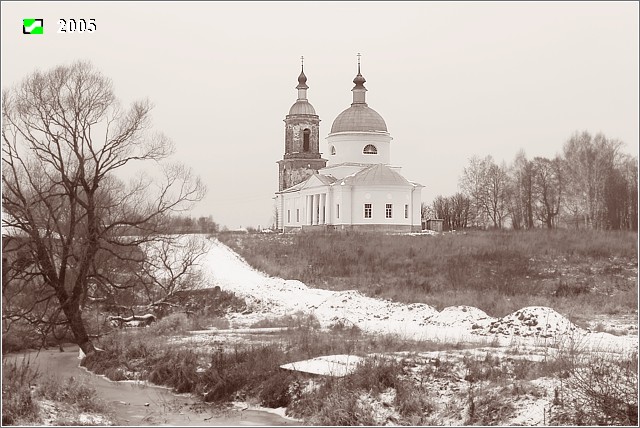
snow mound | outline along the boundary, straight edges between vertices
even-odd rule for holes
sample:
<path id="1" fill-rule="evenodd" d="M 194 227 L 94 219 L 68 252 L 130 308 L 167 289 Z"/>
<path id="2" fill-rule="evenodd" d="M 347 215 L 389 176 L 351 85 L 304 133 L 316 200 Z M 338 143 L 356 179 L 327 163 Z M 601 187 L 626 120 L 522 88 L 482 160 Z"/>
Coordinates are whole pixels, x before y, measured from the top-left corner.
<path id="1" fill-rule="evenodd" d="M 381 332 L 401 331 L 408 329 L 408 324 L 412 324 L 414 327 L 426 325 L 428 319 L 438 313 L 435 309 L 425 304 L 414 304 L 408 305 L 364 296 L 359 291 L 350 290 L 341 292 L 334 292 L 314 309 L 314 313 L 320 321 L 327 320 L 334 322 L 347 320 L 365 330 Z"/>
<path id="2" fill-rule="evenodd" d="M 475 332 L 479 334 L 497 334 L 521 336 L 536 336 L 546 338 L 573 332 L 577 332 L 581 330 L 565 317 L 552 309 L 547 307 L 537 306 L 523 308 L 511 314 L 492 322 L 486 327 Z"/>
<path id="3" fill-rule="evenodd" d="M 483 311 L 475 307 L 460 305 L 462 306 L 453 306 L 444 308 L 441 312 L 435 315 L 429 319 L 429 324 L 440 326 L 462 326 L 476 328 L 481 328 L 487 326 L 496 320 L 496 318 L 490 317 Z"/>

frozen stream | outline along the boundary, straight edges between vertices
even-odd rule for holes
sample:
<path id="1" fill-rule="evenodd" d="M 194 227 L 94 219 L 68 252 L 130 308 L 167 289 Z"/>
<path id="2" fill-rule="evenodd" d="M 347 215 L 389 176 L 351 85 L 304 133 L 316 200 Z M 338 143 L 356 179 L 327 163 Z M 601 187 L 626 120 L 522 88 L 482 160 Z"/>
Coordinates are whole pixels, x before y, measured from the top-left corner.
<path id="1" fill-rule="evenodd" d="M 113 382 L 101 376 L 95 375 L 78 366 L 78 346 L 65 346 L 65 353 L 56 349 L 12 355 L 7 358 L 19 358 L 28 357 L 32 367 L 37 368 L 42 377 L 52 374 L 63 380 L 71 376 L 77 379 L 81 378 L 96 389 L 98 398 L 108 403 L 113 413 L 113 422 L 117 425 L 126 425 L 130 426 L 151 425 L 194 426 L 266 425 L 270 426 L 295 425 L 292 421 L 266 411 L 233 409 L 228 411 L 209 411 L 206 406 L 193 397 L 173 394 L 168 388 L 124 382 Z"/>

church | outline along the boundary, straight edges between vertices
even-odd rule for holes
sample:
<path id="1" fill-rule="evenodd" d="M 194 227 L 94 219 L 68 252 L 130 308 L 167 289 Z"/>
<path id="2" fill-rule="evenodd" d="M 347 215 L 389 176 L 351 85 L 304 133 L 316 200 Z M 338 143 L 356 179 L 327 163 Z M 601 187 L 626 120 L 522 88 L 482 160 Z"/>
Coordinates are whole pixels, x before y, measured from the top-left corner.
<path id="1" fill-rule="evenodd" d="M 320 119 L 307 97 L 308 86 L 303 64 L 296 88 L 298 92 L 297 100 L 291 107 L 285 119 L 285 151 L 283 159 L 279 161 L 279 190 L 276 194 L 277 228 L 285 232 L 315 230 L 347 230 L 401 232 L 415 232 L 421 230 L 421 191 L 424 186 L 406 179 L 401 173 L 401 167 L 391 165 L 392 138 L 382 117 L 366 103 L 365 79 L 362 75 L 358 57 L 358 71 L 354 81 L 352 105 L 336 117 L 326 138 L 326 151 L 320 152 L 319 125 Z"/>

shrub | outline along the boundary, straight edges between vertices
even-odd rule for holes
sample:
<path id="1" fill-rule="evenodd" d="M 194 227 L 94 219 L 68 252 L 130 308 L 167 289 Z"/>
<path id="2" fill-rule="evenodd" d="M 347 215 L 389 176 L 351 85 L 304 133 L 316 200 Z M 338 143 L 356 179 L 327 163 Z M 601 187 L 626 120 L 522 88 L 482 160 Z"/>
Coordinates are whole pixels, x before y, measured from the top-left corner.
<path id="1" fill-rule="evenodd" d="M 465 376 L 465 380 L 471 383 L 486 381 L 495 381 L 509 377 L 508 376 L 508 370 L 501 361 L 499 357 L 487 353 L 483 360 L 465 356 L 463 360 L 467 370 Z"/>
<path id="2" fill-rule="evenodd" d="M 106 411 L 106 406 L 97 397 L 95 389 L 87 384 L 83 379 L 79 380 L 72 376 L 63 381 L 55 376 L 47 376 L 37 390 L 37 396 L 54 401 L 70 404 L 80 411 L 85 412 L 101 413 Z"/>
<path id="3" fill-rule="evenodd" d="M 351 375 L 347 376 L 346 381 L 351 389 L 363 390 L 368 392 L 379 393 L 389 388 L 396 388 L 400 382 L 400 378 L 404 373 L 404 368 L 402 362 L 391 359 L 381 357 L 367 358 Z"/>
<path id="4" fill-rule="evenodd" d="M 361 391 L 352 391 L 339 379 L 328 379 L 319 389 L 304 396 L 290 405 L 289 410 L 295 417 L 303 417 L 309 425 L 332 426 L 355 426 L 359 425 L 370 426 L 377 425 L 374 415 L 375 410 L 367 403 L 360 400 Z"/>
<path id="5" fill-rule="evenodd" d="M 28 359 L 23 359 L 19 364 L 16 360 L 10 361 L 3 359 L 2 366 L 2 425 L 22 425 L 37 424 L 39 421 L 38 408 L 31 395 L 31 387 L 39 376 L 38 372 L 30 367 L 30 363 Z"/>
<path id="6" fill-rule="evenodd" d="M 212 354 L 210 367 L 203 374 L 204 387 L 206 392 L 205 401 L 212 402 L 222 402 L 232 400 L 238 395 L 248 394 L 257 395 L 261 385 L 280 370 L 279 366 L 285 362 L 285 352 L 277 346 L 265 346 L 255 347 L 251 346 L 247 348 L 236 347 L 232 352 L 225 352 L 219 351 Z"/>
<path id="7" fill-rule="evenodd" d="M 291 401 L 291 385 L 295 378 L 295 377 L 292 373 L 283 371 L 278 371 L 263 382 L 259 397 L 261 405 L 265 407 L 275 408 L 288 406 Z"/>
<path id="8" fill-rule="evenodd" d="M 504 390 L 499 392 L 492 390 L 480 390 L 476 392 L 470 389 L 469 394 L 468 418 L 465 424 L 472 425 L 481 425 L 485 426 L 492 425 L 504 425 L 505 421 L 514 413 L 514 407 L 511 401 L 503 399 Z"/>
<path id="9" fill-rule="evenodd" d="M 165 335 L 174 335 L 185 332 L 192 328 L 192 324 L 185 313 L 173 313 L 161 319 L 147 328 L 147 334 L 160 336 Z"/>
<path id="10" fill-rule="evenodd" d="M 163 353 L 154 358 L 155 362 L 151 362 L 149 370 L 149 380 L 156 384 L 169 386 L 179 393 L 184 393 L 193 392 L 198 382 L 197 365 L 198 355 L 190 349 L 175 349 L 169 348 Z"/>
<path id="11" fill-rule="evenodd" d="M 431 400 L 426 391 L 418 387 L 409 381 L 405 381 L 397 385 L 396 390 L 396 394 L 394 402 L 399 414 L 412 421 L 412 425 L 422 425 L 426 423 L 426 418 L 435 411 L 436 407 L 432 399 Z"/>
<path id="12" fill-rule="evenodd" d="M 638 356 L 636 352 L 628 358 L 577 353 L 579 354 L 561 356 L 568 368 L 569 377 L 565 380 L 560 395 L 564 397 L 563 402 L 567 408 L 563 417 L 573 423 L 591 425 L 623 425 L 638 426 Z"/>

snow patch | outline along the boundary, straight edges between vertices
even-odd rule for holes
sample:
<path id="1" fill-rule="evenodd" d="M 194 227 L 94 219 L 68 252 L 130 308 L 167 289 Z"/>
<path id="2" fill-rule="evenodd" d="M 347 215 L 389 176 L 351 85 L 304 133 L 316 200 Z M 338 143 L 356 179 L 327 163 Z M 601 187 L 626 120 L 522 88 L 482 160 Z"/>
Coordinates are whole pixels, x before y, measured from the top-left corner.
<path id="1" fill-rule="evenodd" d="M 280 367 L 283 369 L 313 374 L 337 377 L 342 377 L 352 373 L 356 370 L 358 366 L 363 360 L 363 358 L 355 355 L 330 355 L 281 365 Z"/>
<path id="2" fill-rule="evenodd" d="M 429 319 L 429 323 L 435 325 L 442 326 L 463 325 L 467 327 L 478 328 L 487 326 L 496 320 L 496 318 L 490 317 L 483 311 L 477 308 L 468 306 L 453 306 L 445 308 L 439 313 Z"/>

